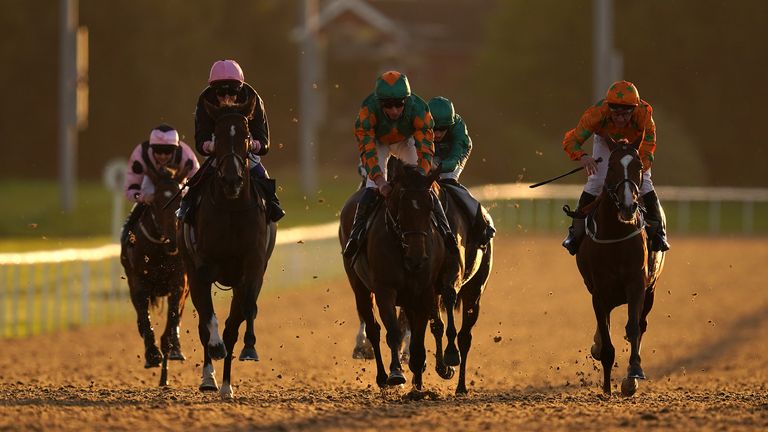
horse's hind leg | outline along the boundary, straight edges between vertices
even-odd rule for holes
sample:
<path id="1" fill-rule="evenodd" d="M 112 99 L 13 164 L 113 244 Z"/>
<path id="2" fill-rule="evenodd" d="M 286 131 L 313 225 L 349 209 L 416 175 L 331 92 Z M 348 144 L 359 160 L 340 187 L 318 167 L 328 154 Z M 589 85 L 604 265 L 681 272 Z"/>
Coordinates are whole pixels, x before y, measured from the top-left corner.
<path id="1" fill-rule="evenodd" d="M 372 345 L 366 334 L 366 325 L 361 315 L 359 315 L 359 325 L 355 340 L 355 346 L 352 355 L 353 359 L 373 359 L 375 358 Z"/>
<path id="2" fill-rule="evenodd" d="M 458 341 L 461 358 L 461 362 L 458 382 L 456 390 L 456 394 L 466 394 L 467 390 L 465 381 L 466 377 L 466 369 L 468 354 L 470 350 L 472 341 L 472 330 L 479 317 L 480 309 L 480 298 L 489 277 L 491 268 L 490 255 L 483 258 L 483 262 L 477 273 L 462 288 L 460 295 L 462 306 L 462 325 L 458 335 Z"/>
<path id="3" fill-rule="evenodd" d="M 365 324 L 367 337 L 372 346 L 373 356 L 376 362 L 377 373 L 376 376 L 376 382 L 379 387 L 384 387 L 387 383 L 387 374 L 383 362 L 380 345 L 380 334 L 381 328 L 375 318 L 373 311 L 373 295 L 363 286 L 361 281 L 359 286 L 355 286 L 351 276 L 350 281 L 353 285 L 353 289 L 355 296 L 357 310 L 359 315 Z"/>
<path id="4" fill-rule="evenodd" d="M 451 379 L 454 375 L 455 371 L 453 367 L 446 365 L 443 357 L 442 344 L 442 340 L 444 333 L 445 326 L 440 313 L 439 302 L 440 297 L 435 296 L 433 303 L 433 313 L 429 323 L 431 332 L 435 340 L 435 371 L 442 379 Z"/>
<path id="5" fill-rule="evenodd" d="M 597 322 L 598 331 L 600 335 L 601 343 L 600 359 L 603 369 L 604 376 L 602 389 L 605 394 L 610 395 L 611 391 L 611 370 L 615 357 L 615 350 L 611 342 L 609 329 L 610 325 L 610 311 L 605 309 L 597 297 L 593 295 L 592 300 L 593 307 Z"/>
<path id="6" fill-rule="evenodd" d="M 447 341 L 444 356 L 445 363 L 450 366 L 457 366 L 461 364 L 461 358 L 455 342 L 457 334 L 454 316 L 454 308 L 456 304 L 457 298 L 456 292 L 452 286 L 445 286 L 442 291 L 442 297 L 444 306 L 446 311 L 447 321 L 446 335 Z"/>
<path id="7" fill-rule="evenodd" d="M 144 358 L 145 356 L 145 368 L 159 367 L 163 359 L 163 355 L 155 344 L 155 337 L 154 330 L 151 324 L 149 312 L 150 297 L 148 289 L 143 282 L 134 278 L 129 276 L 129 280 L 131 288 L 130 292 L 132 302 L 137 313 L 137 322 L 139 334 L 143 338 L 145 349 Z"/>

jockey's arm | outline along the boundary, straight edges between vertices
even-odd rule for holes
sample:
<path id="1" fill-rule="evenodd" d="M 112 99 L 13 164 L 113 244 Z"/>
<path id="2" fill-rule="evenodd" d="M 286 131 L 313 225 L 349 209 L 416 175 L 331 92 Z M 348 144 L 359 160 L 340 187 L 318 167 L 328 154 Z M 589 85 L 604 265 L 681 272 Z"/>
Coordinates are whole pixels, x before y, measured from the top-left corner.
<path id="1" fill-rule="evenodd" d="M 643 138 L 638 150 L 643 166 L 643 170 L 644 172 L 651 168 L 654 160 L 654 156 L 656 145 L 656 130 L 655 123 L 652 117 L 652 110 L 649 104 L 646 107 L 646 119 L 643 134 Z"/>
<path id="2" fill-rule="evenodd" d="M 376 181 L 377 176 L 383 178 L 383 174 L 378 164 L 378 157 L 376 149 L 376 145 L 375 126 L 377 122 L 375 114 L 364 104 L 360 109 L 357 117 L 355 121 L 355 135 L 362 165 L 367 175 L 372 181 Z"/>
<path id="3" fill-rule="evenodd" d="M 198 104 L 195 111 L 195 149 L 202 155 L 209 156 L 211 153 L 205 144 L 207 142 L 211 142 L 215 126 L 214 122 L 203 106 L 203 97 L 202 94 L 198 101 Z"/>
<path id="4" fill-rule="evenodd" d="M 263 156 L 267 154 L 270 148 L 269 131 L 268 121 L 263 101 L 257 94 L 257 103 L 254 109 L 253 116 L 249 121 L 249 130 L 254 141 L 258 141 L 260 145 L 252 148 L 256 155 Z"/>
<path id="5" fill-rule="evenodd" d="M 450 131 L 451 135 L 451 141 L 449 144 L 450 152 L 445 156 L 441 162 L 441 169 L 445 172 L 452 172 L 459 166 L 464 166 L 470 155 L 472 148 L 472 142 L 468 134 L 467 127 L 463 120 L 459 117 L 458 121 L 454 124 Z"/>
<path id="6" fill-rule="evenodd" d="M 429 174 L 432 166 L 435 151 L 434 144 L 434 130 L 433 132 L 434 122 L 431 113 L 425 109 L 420 112 L 414 113 L 413 125 L 414 129 L 413 136 L 418 159 L 417 163 L 419 171 L 425 175 Z"/>

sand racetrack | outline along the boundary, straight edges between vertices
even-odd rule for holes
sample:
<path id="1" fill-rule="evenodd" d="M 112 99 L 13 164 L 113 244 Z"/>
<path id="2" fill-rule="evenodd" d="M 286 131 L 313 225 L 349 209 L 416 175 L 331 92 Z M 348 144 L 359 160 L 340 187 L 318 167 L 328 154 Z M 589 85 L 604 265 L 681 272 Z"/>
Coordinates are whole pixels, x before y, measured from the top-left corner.
<path id="1" fill-rule="evenodd" d="M 218 393 L 198 393 L 201 357 L 191 300 L 187 304 L 181 339 L 188 361 L 172 364 L 170 388 L 156 388 L 159 369 L 143 370 L 143 346 L 133 322 L 4 342 L 0 362 L 0 429 L 7 430 L 368 430 L 604 430 L 654 428 L 685 430 L 767 430 L 768 418 L 768 239 L 675 238 L 660 282 L 643 347 L 643 365 L 648 378 L 632 399 L 619 396 L 617 386 L 628 362 L 627 343 L 622 339 L 627 308 L 616 309 L 612 316 L 612 337 L 617 350 L 613 397 L 602 397 L 600 365 L 588 356 L 594 324 L 590 300 L 573 261 L 559 246 L 559 236 L 509 236 L 499 239 L 493 275 L 483 300 L 468 366 L 468 397 L 453 396 L 456 380 L 444 381 L 434 373 L 433 342 L 428 335 L 427 399 L 413 400 L 406 396 L 411 386 L 381 391 L 374 385 L 375 363 L 350 358 L 357 321 L 351 291 L 343 277 L 305 281 L 296 289 L 262 293 L 256 325 L 260 363 L 233 363 L 234 402 L 221 402 Z M 326 265 L 341 265 L 335 253 Z M 217 313 L 222 321 L 228 309 L 218 307 Z M 223 362 L 216 362 L 219 383 Z"/>

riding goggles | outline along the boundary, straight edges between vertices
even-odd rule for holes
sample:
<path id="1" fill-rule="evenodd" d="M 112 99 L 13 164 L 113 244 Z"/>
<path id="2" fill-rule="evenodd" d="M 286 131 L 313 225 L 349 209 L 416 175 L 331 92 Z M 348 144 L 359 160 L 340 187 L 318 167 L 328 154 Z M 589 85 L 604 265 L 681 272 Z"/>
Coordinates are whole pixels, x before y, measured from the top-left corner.
<path id="1" fill-rule="evenodd" d="M 379 102 L 382 108 L 388 108 L 386 109 L 397 108 L 402 108 L 405 104 L 405 99 L 381 99 Z"/>
<path id="2" fill-rule="evenodd" d="M 176 145 L 162 144 L 151 144 L 150 146 L 154 154 L 159 154 L 164 155 L 173 153 L 176 149 Z"/>
<path id="3" fill-rule="evenodd" d="M 615 113 L 624 114 L 629 113 L 633 111 L 635 107 L 631 105 L 611 104 L 609 104 L 609 108 L 611 112 Z"/>
<path id="4" fill-rule="evenodd" d="M 217 82 L 213 84 L 213 87 L 216 95 L 221 97 L 226 96 L 235 96 L 239 94 L 242 89 L 243 85 L 242 83 L 235 81 L 224 81 L 222 82 Z"/>

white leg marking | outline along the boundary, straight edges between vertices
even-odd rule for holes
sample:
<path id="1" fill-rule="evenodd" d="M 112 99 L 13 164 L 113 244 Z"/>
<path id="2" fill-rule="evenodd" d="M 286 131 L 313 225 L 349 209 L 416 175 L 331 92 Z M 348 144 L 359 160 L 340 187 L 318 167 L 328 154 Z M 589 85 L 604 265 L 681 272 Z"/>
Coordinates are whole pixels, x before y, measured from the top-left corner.
<path id="1" fill-rule="evenodd" d="M 208 323 L 209 337 L 208 346 L 216 346 L 223 343 L 218 331 L 218 325 L 217 320 L 215 315 L 212 315 L 210 322 Z"/>
<path id="2" fill-rule="evenodd" d="M 222 399 L 227 400 L 232 400 L 234 397 L 233 389 L 228 381 L 224 381 L 220 389 L 220 394 Z"/>

